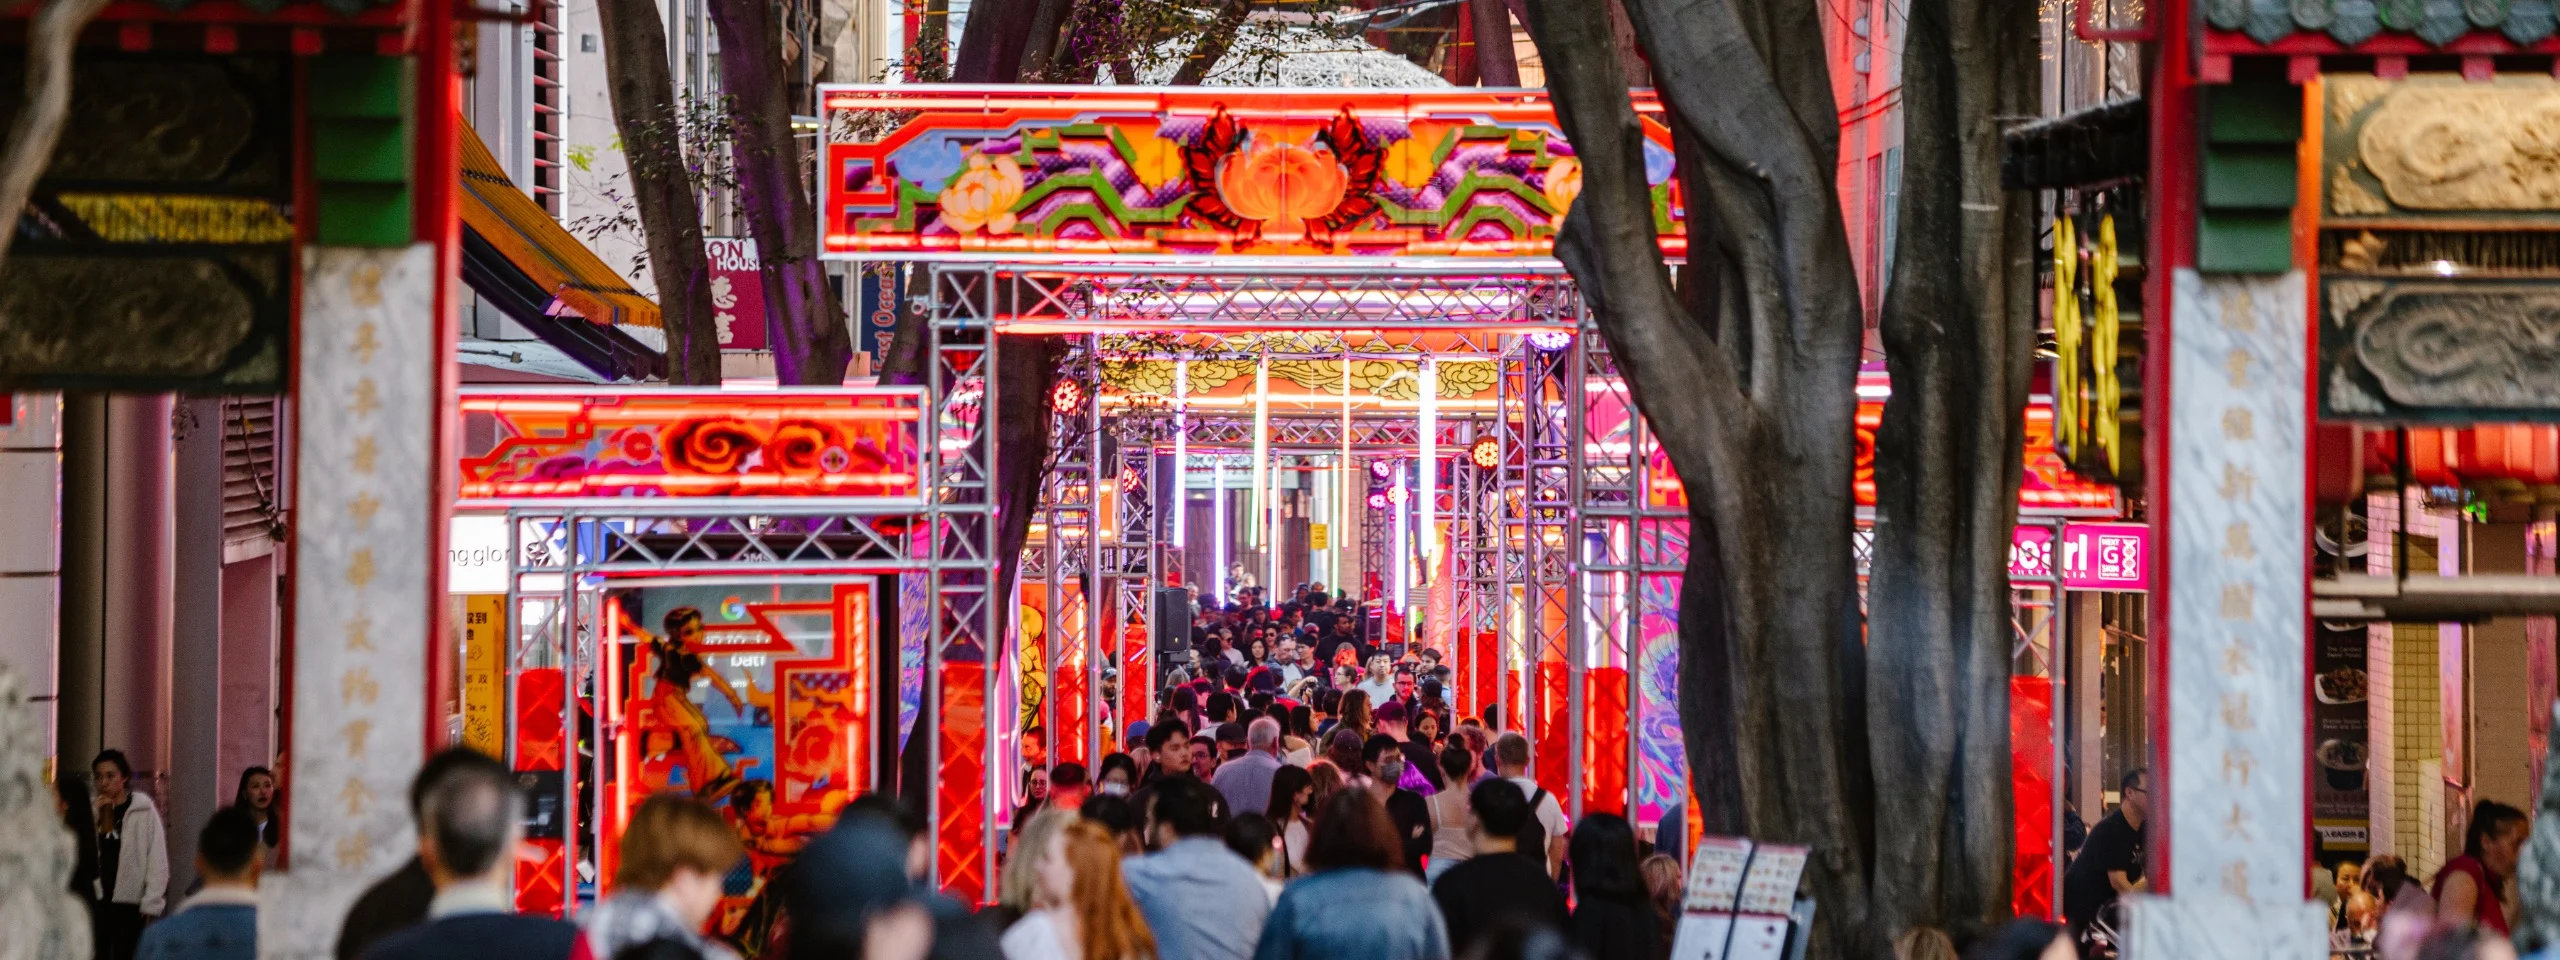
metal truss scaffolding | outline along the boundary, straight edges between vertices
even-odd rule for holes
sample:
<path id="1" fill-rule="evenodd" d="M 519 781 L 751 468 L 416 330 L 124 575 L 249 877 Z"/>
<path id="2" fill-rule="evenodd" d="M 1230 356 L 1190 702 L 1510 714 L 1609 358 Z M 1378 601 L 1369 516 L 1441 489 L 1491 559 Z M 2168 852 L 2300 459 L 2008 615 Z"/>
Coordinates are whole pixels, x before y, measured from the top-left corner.
<path id="1" fill-rule="evenodd" d="M 928 702 L 983 718 L 963 748 L 958 723 L 935 745 L 939 883 L 959 894 L 987 897 L 999 800 L 1005 793 L 998 748 L 1010 739 L 993 687 L 1018 639 L 997 636 L 992 599 L 1016 592 L 993 585 L 991 475 L 998 452 L 978 411 L 993 410 L 992 345 L 1011 333 L 1067 335 L 1098 359 L 1141 359 L 1478 360 L 1497 364 L 1493 406 L 1453 409 L 1433 417 L 1433 513 L 1445 524 L 1446 564 L 1421 576 L 1447 578 L 1436 639 L 1454 671 L 1450 702 L 1470 714 L 1500 704 L 1506 727 L 1531 735 L 1533 775 L 1569 794 L 1577 816 L 1592 803 L 1627 809 L 1636 801 L 1641 701 L 1635 676 L 1649 577 L 1677 577 L 1686 558 L 1685 510 L 1650 487 L 1650 442 L 1598 337 L 1568 279 L 1554 269 L 1485 274 L 1462 268 L 1248 266 L 1169 271 L 1155 267 L 933 264 L 925 305 L 936 337 L 932 405 L 939 419 L 937 516 L 911 552 L 932 559 L 938 593 L 934 676 L 948 663 L 984 661 L 985 690 L 969 703 L 937 689 Z M 1159 591 L 1179 585 L 1183 544 L 1175 532 L 1185 497 L 1178 478 L 1223 462 L 1229 482 L 1272 471 L 1234 464 L 1238 454 L 1301 458 L 1333 483 L 1334 510 L 1322 509 L 1307 492 L 1291 513 L 1356 525 L 1330 538 L 1394 593 L 1396 571 L 1424 570 L 1427 536 L 1395 537 L 1391 511 L 1364 504 L 1371 464 L 1387 462 L 1414 493 L 1422 425 L 1414 418 L 1354 409 L 1347 382 L 1341 410 L 1274 410 L 1264 417 L 1190 405 L 1169 429 L 1132 429 L 1128 419 L 1159 414 L 1094 392 L 1075 410 L 1053 414 L 1058 447 L 1044 474 L 1039 535 L 1021 559 L 1021 584 L 1044 584 L 1048 617 L 1042 676 L 1080 664 L 1082 708 L 1046 696 L 1039 717 L 1059 743 L 1059 723 L 1078 716 L 1077 747 L 1050 751 L 1051 762 L 1094 762 L 1123 726 L 1151 709 L 1165 633 L 1188 625 L 1160 623 Z M 1414 611 L 1433 602 L 1427 590 L 1408 599 Z M 1085 599 L 1071 624 L 1070 597 Z"/>

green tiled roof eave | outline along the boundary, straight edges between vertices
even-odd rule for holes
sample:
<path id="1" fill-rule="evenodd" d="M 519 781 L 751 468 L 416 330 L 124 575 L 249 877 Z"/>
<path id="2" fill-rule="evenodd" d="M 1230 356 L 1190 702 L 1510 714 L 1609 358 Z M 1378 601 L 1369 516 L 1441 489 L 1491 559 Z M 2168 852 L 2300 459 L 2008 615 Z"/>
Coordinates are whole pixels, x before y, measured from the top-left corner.
<path id="1" fill-rule="evenodd" d="M 2202 14 L 2213 28 L 2241 32 L 2262 43 L 2270 43 L 2296 32 L 2325 33 L 2342 44 L 2353 47 L 2383 32 L 2407 33 L 2438 47 L 2478 30 L 2495 30 L 2517 44 L 2532 44 L 2549 38 L 2560 31 L 2560 13 L 2553 0 L 2205 0 Z"/>

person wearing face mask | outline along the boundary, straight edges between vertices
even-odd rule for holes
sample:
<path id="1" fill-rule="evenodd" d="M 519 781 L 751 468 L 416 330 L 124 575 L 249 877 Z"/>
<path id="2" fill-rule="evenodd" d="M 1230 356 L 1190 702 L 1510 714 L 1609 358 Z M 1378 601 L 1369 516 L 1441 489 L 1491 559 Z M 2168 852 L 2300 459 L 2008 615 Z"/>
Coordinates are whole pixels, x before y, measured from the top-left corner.
<path id="1" fill-rule="evenodd" d="M 1112 753 L 1103 758 L 1095 788 L 1097 795 L 1114 796 L 1126 796 L 1132 791 L 1138 777 L 1139 764 L 1131 755 L 1123 753 Z"/>
<path id="2" fill-rule="evenodd" d="M 745 858 L 747 852 L 721 815 L 708 805 L 683 794 L 665 793 L 650 797 L 641 804 L 622 837 L 614 894 L 580 915 L 583 932 L 593 956 L 602 960 L 735 960 L 733 951 L 698 934 L 723 896 L 723 876 Z"/>

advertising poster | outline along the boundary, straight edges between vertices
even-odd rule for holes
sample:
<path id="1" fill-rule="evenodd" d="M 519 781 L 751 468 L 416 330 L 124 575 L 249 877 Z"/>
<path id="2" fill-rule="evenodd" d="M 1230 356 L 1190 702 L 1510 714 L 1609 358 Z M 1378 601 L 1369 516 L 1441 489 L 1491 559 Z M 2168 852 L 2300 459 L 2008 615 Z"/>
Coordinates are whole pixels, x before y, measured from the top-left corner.
<path id="1" fill-rule="evenodd" d="M 768 347 L 766 301 L 756 243 L 752 238 L 706 237 L 707 260 L 710 271 L 710 291 L 719 344 L 722 350 L 762 350 Z"/>
<path id="2" fill-rule="evenodd" d="M 2314 654 L 2312 748 L 2315 769 L 2313 821 L 2323 856 L 2361 854 L 2369 849 L 2367 690 L 2366 657 L 2368 630 L 2364 624 L 2322 622 L 2316 630 Z"/>
<path id="3" fill-rule="evenodd" d="M 897 316 L 898 303 L 903 300 L 904 281 L 898 264 L 886 262 L 870 262 L 857 265 L 859 281 L 859 294 L 856 304 L 856 332 L 855 349 L 870 355 L 873 370 L 886 361 Z"/>

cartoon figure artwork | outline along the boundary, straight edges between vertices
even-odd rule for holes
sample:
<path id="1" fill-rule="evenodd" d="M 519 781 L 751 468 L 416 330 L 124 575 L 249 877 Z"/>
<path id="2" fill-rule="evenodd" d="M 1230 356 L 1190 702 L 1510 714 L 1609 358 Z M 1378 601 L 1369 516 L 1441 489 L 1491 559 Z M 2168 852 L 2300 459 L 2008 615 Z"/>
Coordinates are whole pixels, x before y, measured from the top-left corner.
<path id="1" fill-rule="evenodd" d="M 615 771 L 621 816 L 655 792 L 681 789 L 721 807 L 749 851 L 749 861 L 732 877 L 711 929 L 749 960 L 763 955 L 781 914 L 769 883 L 866 786 L 875 679 L 869 673 L 875 609 L 871 582 L 792 581 L 763 583 L 667 583 L 615 591 L 607 598 L 618 628 L 621 695 Z M 654 634 L 638 626 L 654 615 L 663 630 Z"/>

